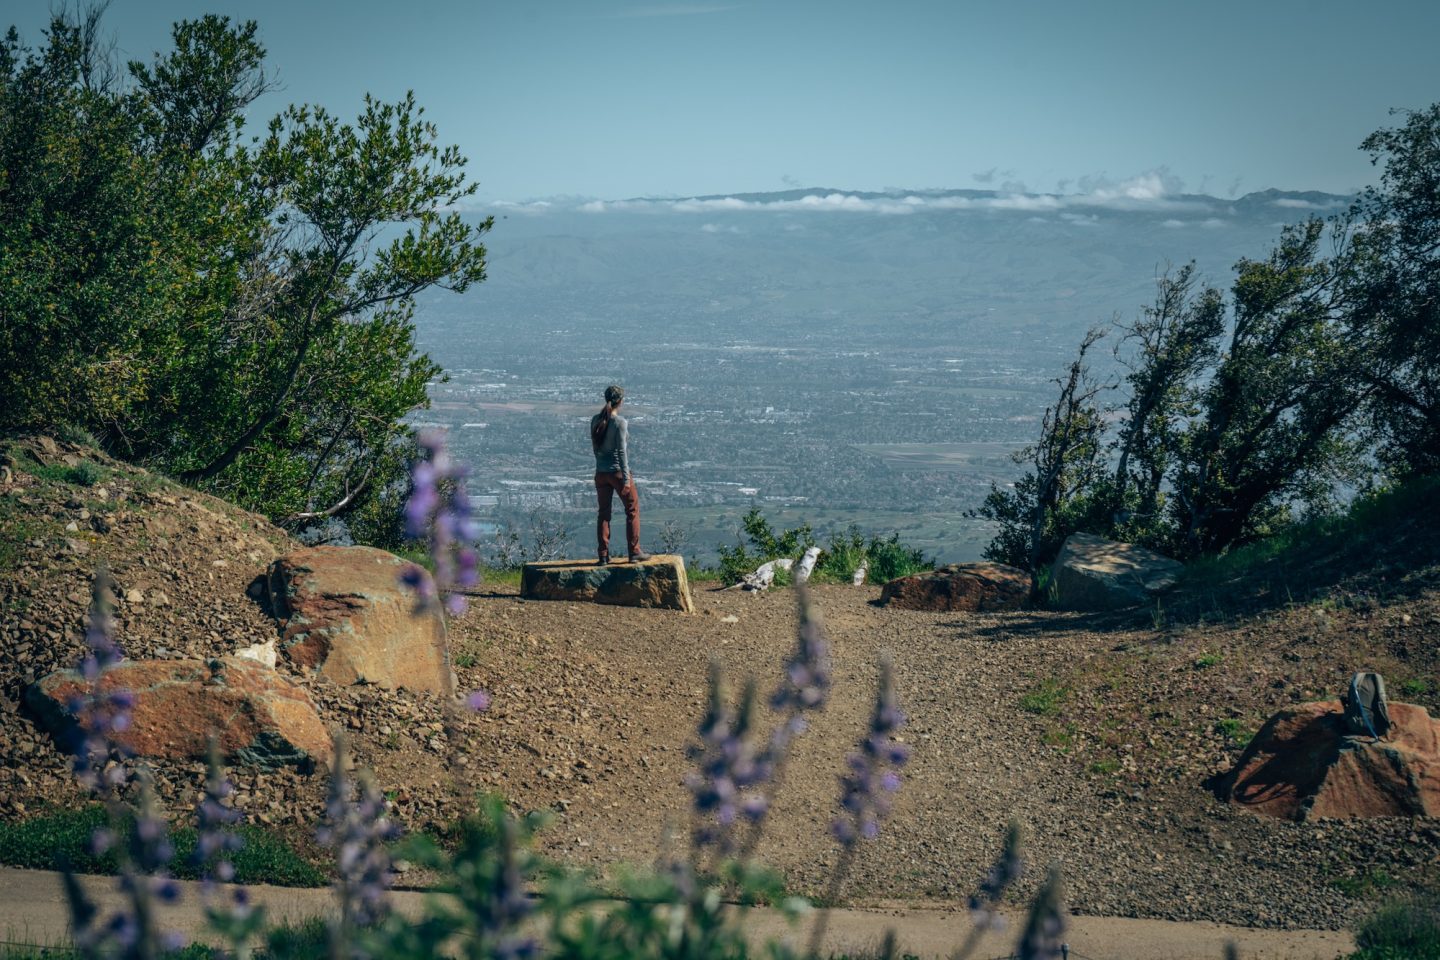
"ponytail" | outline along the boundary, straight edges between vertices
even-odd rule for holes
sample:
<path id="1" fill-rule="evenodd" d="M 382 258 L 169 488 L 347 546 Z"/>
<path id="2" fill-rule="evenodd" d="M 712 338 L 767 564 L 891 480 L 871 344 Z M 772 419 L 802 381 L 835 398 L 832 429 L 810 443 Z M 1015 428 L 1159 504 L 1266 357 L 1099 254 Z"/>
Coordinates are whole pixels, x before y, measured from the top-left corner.
<path id="1" fill-rule="evenodd" d="M 609 428 L 613 411 L 608 401 L 594 420 L 592 420 L 591 431 L 592 447 L 594 452 L 598 454 Z"/>

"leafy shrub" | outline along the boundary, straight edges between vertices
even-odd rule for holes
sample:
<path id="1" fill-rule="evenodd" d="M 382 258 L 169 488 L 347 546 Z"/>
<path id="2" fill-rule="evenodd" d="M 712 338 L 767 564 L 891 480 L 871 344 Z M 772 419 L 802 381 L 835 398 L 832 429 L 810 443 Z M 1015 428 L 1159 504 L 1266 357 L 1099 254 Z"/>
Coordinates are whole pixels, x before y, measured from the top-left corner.
<path id="1" fill-rule="evenodd" d="M 1440 960 L 1440 898 L 1407 898 L 1389 902 L 1361 921 L 1356 933 L 1357 951 L 1350 955 L 1352 960 Z"/>
<path id="2" fill-rule="evenodd" d="M 862 562 L 868 565 L 867 579 L 871 582 L 883 582 L 932 568 L 933 564 L 920 549 L 903 545 L 897 532 L 886 539 L 875 535 L 868 537 L 853 523 L 846 531 L 832 535 L 820 554 L 813 576 L 817 582 L 849 583 Z M 748 542 L 742 541 L 732 548 L 720 547 L 719 578 L 727 585 L 737 583 L 762 563 L 781 558 L 798 558 L 808 547 L 817 546 L 812 526 L 806 524 L 777 533 L 758 509 L 752 509 L 743 519 L 743 530 Z M 788 572 L 776 570 L 775 586 L 783 586 L 790 582 Z"/>

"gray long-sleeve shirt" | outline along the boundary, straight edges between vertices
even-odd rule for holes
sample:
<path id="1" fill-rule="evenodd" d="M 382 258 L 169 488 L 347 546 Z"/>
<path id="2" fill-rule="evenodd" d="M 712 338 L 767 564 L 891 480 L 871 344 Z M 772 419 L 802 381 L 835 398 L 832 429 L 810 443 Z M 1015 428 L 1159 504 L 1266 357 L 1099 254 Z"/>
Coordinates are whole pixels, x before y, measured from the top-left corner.
<path id="1" fill-rule="evenodd" d="M 610 416 L 610 422 L 600 445 L 595 452 L 597 473 L 619 473 L 628 478 L 630 474 L 628 462 L 628 428 L 626 420 L 616 412 Z M 602 416 L 597 413 L 592 419 L 592 434 Z"/>

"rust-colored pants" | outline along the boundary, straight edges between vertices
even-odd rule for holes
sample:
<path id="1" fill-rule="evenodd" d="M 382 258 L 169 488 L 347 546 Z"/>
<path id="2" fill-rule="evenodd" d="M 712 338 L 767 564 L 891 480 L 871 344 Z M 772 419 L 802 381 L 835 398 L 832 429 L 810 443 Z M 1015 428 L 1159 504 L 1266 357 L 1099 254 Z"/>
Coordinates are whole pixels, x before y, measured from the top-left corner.
<path id="1" fill-rule="evenodd" d="M 633 480 L 627 485 L 621 473 L 595 473 L 595 483 L 598 499 L 597 539 L 599 557 L 608 559 L 613 495 L 618 493 L 625 511 L 627 549 L 630 556 L 640 551 L 640 527 L 638 497 Z"/>

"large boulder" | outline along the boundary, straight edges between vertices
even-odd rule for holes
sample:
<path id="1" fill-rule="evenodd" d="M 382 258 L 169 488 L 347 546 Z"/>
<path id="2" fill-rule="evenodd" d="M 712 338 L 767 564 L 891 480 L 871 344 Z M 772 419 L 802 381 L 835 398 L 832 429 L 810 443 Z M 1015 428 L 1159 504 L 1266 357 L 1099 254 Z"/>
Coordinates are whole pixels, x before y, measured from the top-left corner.
<path id="1" fill-rule="evenodd" d="M 228 762 L 266 767 L 293 765 L 309 770 L 317 763 L 328 765 L 332 758 L 332 740 L 305 690 L 274 670 L 247 658 L 229 657 L 208 661 L 191 659 L 124 661 L 104 671 L 97 682 L 101 691 L 129 690 L 135 697 L 129 727 L 115 736 L 139 756 L 175 760 L 204 760 L 212 734 Z M 81 674 L 67 670 L 47 675 L 27 688 L 27 705 L 61 741 L 69 737 L 77 724 L 72 705 L 91 690 Z"/>
<path id="2" fill-rule="evenodd" d="M 990 612 L 1019 609 L 1027 602 L 1031 589 L 1031 579 L 1025 571 L 1007 565 L 992 563 L 957 563 L 926 572 L 896 579 L 884 584 L 880 603 L 905 609 L 937 611 Z"/>
<path id="3" fill-rule="evenodd" d="M 1143 604 L 1176 584 L 1183 567 L 1180 562 L 1144 547 L 1113 541 L 1092 534 L 1076 533 L 1066 539 L 1052 567 L 1052 581 L 1059 606 L 1075 610 L 1112 610 Z"/>
<path id="4" fill-rule="evenodd" d="M 1431 718 L 1422 706 L 1390 702 L 1389 709 L 1393 725 L 1385 738 L 1373 743 L 1371 737 L 1348 735 L 1340 701 L 1322 701 L 1293 706 L 1274 715 L 1251 741 L 1234 768 L 1217 783 L 1221 797 L 1256 813 L 1286 819 L 1343 818 L 1390 816 L 1440 816 L 1440 721 Z"/>
<path id="5" fill-rule="evenodd" d="M 592 561 L 574 561 L 566 560 L 525 564 L 522 569 L 521 596 L 528 599 L 584 601 L 615 605 L 671 609 L 692 613 L 693 607 L 684 560 L 680 555 L 655 555 L 640 563 L 618 562 L 600 565 Z"/>
<path id="6" fill-rule="evenodd" d="M 401 583 L 401 574 L 411 564 L 389 553 L 375 548 L 321 546 L 298 550 L 273 562 L 267 575 L 272 610 L 282 623 L 280 650 L 290 661 L 342 685 L 362 682 L 389 688 L 443 692 L 455 689 L 444 618 L 437 608 L 419 609 L 415 593 Z"/>

